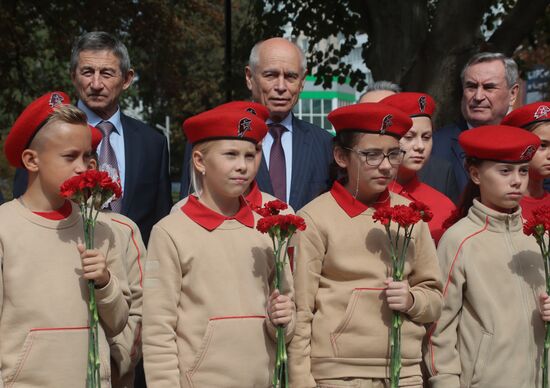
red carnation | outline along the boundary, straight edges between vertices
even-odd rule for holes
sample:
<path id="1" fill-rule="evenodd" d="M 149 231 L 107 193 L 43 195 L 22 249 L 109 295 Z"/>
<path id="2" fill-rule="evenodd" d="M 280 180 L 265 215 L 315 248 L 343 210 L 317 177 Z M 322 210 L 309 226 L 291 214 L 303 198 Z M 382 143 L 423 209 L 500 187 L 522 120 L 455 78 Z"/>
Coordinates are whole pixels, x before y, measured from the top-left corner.
<path id="1" fill-rule="evenodd" d="M 402 227 L 407 228 L 412 225 L 416 224 L 421 218 L 420 213 L 414 211 L 411 207 L 403 205 L 397 205 L 393 207 L 393 215 L 392 220 Z"/>
<path id="2" fill-rule="evenodd" d="M 373 215 L 373 218 L 375 222 L 379 221 L 382 225 L 387 226 L 389 225 L 392 219 L 393 212 L 392 208 L 388 206 L 384 206 L 376 210 Z"/>
<path id="3" fill-rule="evenodd" d="M 256 229 L 263 233 L 268 233 L 272 241 L 275 260 L 275 275 L 273 281 L 273 289 L 280 289 L 282 282 L 284 266 L 286 265 L 289 249 L 290 251 L 289 242 L 293 234 L 297 231 L 302 231 L 306 229 L 305 220 L 301 217 L 292 214 L 280 215 L 280 211 L 288 208 L 287 204 L 279 200 L 276 200 L 265 203 L 263 207 L 253 209 L 263 217 L 257 221 Z M 277 342 L 277 347 L 273 381 L 273 387 L 284 386 L 288 386 L 288 362 L 284 332 L 284 328 L 278 325 L 276 334 Z"/>
<path id="4" fill-rule="evenodd" d="M 422 221 L 427 222 L 431 221 L 433 217 L 433 214 L 429 207 L 424 203 L 419 201 L 414 201 L 416 202 L 411 202 L 409 205 L 412 209 L 420 213 L 420 214 Z"/>

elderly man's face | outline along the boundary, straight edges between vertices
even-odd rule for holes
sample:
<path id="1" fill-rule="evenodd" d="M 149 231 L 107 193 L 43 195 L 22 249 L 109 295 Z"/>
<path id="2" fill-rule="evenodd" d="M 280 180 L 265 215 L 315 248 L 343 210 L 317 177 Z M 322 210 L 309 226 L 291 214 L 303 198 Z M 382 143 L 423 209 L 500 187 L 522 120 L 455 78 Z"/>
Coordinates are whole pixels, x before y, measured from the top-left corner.
<path id="1" fill-rule="evenodd" d="M 117 111 L 120 94 L 130 86 L 133 78 L 133 71 L 129 70 L 125 77 L 120 70 L 120 60 L 112 51 L 106 50 L 95 51 L 87 50 L 80 52 L 77 66 L 74 73 L 71 75 L 73 84 L 77 92 L 79 98 L 88 107 L 103 119 L 108 119 Z"/>
<path id="2" fill-rule="evenodd" d="M 260 46 L 259 55 L 259 60 L 257 66 L 252 70 L 248 65 L 246 68 L 246 77 L 247 85 L 252 94 L 253 100 L 266 106 L 270 113 L 270 118 L 276 122 L 278 122 L 285 118 L 292 109 L 298 100 L 301 91 L 303 87 L 305 75 L 301 68 L 300 54 L 295 46 L 288 42 L 281 39 L 271 39 L 266 41 Z"/>
<path id="3" fill-rule="evenodd" d="M 473 126 L 490 125 L 499 124 L 515 101 L 518 91 L 518 85 L 516 84 L 509 87 L 506 80 L 504 64 L 499 60 L 484 62 L 475 64 L 467 68 L 464 75 L 463 92 L 461 107 L 464 118 Z"/>

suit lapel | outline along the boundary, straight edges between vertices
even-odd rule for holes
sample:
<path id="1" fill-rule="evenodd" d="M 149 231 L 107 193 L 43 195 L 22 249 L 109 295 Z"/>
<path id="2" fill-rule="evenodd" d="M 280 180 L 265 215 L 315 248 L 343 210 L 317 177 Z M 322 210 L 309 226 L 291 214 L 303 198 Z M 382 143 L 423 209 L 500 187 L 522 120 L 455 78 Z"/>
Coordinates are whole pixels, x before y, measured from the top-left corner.
<path id="1" fill-rule="evenodd" d="M 139 147 L 138 146 L 140 140 L 138 135 L 135 130 L 131 125 L 126 115 L 121 113 L 121 122 L 123 127 L 125 154 L 125 181 L 122 205 L 122 214 L 127 214 L 128 207 L 132 200 L 132 198 L 135 193 L 135 186 L 138 180 L 138 175 L 140 163 Z"/>
<path id="2" fill-rule="evenodd" d="M 255 179 L 261 191 L 263 191 L 273 195 L 273 189 L 266 163 L 264 154 L 262 152 L 262 157 L 260 166 L 257 174 Z"/>
<path id="3" fill-rule="evenodd" d="M 311 151 L 310 140 L 308 136 L 308 129 L 305 127 L 300 125 L 300 121 L 296 119 L 293 114 L 292 118 L 293 122 L 292 143 L 292 168 L 291 189 L 289 197 L 289 203 L 296 203 L 304 190 L 304 186 L 308 183 L 304 176 L 308 173 L 305 170 L 305 166 L 311 165 L 307 161 L 309 160 Z"/>

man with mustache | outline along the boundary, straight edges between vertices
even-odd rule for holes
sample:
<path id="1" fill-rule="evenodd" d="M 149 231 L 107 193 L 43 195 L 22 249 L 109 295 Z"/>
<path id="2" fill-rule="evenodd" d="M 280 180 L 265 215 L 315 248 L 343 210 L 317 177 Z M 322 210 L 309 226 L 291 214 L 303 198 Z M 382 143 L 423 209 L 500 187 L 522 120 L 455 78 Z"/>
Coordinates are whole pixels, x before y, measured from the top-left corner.
<path id="1" fill-rule="evenodd" d="M 448 160 L 452 164 L 460 192 L 462 191 L 468 180 L 468 176 L 464 166 L 464 152 L 458 142 L 458 137 L 462 131 L 475 127 L 486 125 L 498 125 L 514 104 L 518 95 L 518 67 L 514 60 L 500 53 L 483 52 L 473 56 L 464 67 L 461 76 L 463 94 L 461 102 L 462 115 L 464 120 L 446 126 L 436 131 L 433 138 L 434 144 L 432 154 Z"/>

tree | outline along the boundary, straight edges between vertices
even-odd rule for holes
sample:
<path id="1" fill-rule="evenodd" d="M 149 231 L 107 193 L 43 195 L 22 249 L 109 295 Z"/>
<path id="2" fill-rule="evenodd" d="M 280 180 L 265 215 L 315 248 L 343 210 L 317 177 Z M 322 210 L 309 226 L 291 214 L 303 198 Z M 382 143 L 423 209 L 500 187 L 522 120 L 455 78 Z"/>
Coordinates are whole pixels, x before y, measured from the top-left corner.
<path id="1" fill-rule="evenodd" d="M 4 138 L 16 118 L 28 103 L 47 91 L 58 89 L 66 91 L 75 99 L 69 75 L 69 63 L 71 47 L 76 37 L 87 31 L 102 30 L 115 34 L 127 45 L 137 77 L 135 83 L 125 95 L 123 106 L 143 104 L 143 118 L 153 126 L 157 123 L 164 123 L 165 116 L 171 117 L 171 162 L 173 179 L 178 179 L 184 144 L 181 123 L 185 118 L 224 102 L 224 88 L 230 87 L 235 98 L 244 98 L 248 95 L 244 79 L 244 68 L 250 48 L 256 39 L 259 16 L 263 9 L 261 3 L 249 0 L 233 0 L 233 53 L 232 80 L 230 85 L 226 85 L 224 79 L 224 0 L 188 0 L 180 2 L 168 0 L 122 0 L 114 2 L 109 0 L 78 0 L 69 2 L 58 0 L 43 2 L 28 0 L 7 0 L 0 2 L 0 75 L 0 135 Z M 0 176 L 11 182 L 12 170 L 7 168 L 4 160 L 0 156 Z"/>
<path id="2" fill-rule="evenodd" d="M 459 78 L 462 67 L 473 54 L 482 51 L 497 51 L 511 56 L 520 45 L 535 29 L 536 22 L 545 15 L 550 0 L 473 0 L 453 1 L 431 0 L 345 0 L 337 2 L 321 0 L 315 2 L 290 0 L 265 0 L 267 11 L 263 17 L 264 28 L 272 34 L 280 34 L 285 24 L 291 22 L 294 37 L 302 33 L 309 37 L 308 66 L 326 88 L 335 76 L 340 82 L 349 77 L 351 85 L 363 89 L 365 85 L 365 76 L 340 60 L 357 44 L 356 37 L 358 33 L 367 33 L 368 41 L 362 46 L 362 57 L 376 79 L 384 79 L 400 83 L 404 90 L 427 92 L 435 98 L 440 108 L 437 112 L 436 123 L 440 124 L 457 119 L 460 115 L 459 101 L 461 93 Z M 342 38 L 339 46 L 329 46 L 327 50 L 319 50 L 317 43 L 331 36 Z"/>

